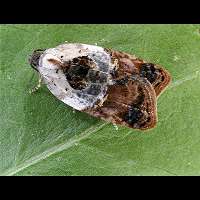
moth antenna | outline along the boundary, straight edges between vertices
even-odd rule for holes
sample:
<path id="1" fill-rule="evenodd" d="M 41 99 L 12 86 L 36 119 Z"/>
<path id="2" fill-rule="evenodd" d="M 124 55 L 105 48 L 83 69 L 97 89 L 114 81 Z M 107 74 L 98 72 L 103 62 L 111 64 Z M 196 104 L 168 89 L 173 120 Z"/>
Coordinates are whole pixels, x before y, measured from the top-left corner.
<path id="1" fill-rule="evenodd" d="M 31 94 L 34 93 L 39 90 L 40 86 L 41 88 L 42 80 L 43 80 L 40 74 L 39 73 L 38 84 L 28 92 Z"/>

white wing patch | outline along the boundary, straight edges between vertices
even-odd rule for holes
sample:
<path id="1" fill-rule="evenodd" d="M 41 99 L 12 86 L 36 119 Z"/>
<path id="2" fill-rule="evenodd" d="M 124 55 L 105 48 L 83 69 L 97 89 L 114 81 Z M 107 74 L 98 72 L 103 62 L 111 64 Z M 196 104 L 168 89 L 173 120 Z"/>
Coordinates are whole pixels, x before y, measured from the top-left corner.
<path id="1" fill-rule="evenodd" d="M 77 110 L 83 110 L 88 108 L 92 108 L 97 102 L 100 103 L 104 98 L 105 94 L 107 90 L 107 86 L 110 79 L 110 70 L 112 70 L 114 66 L 111 62 L 110 55 L 101 47 L 91 45 L 81 44 L 63 44 L 54 48 L 48 49 L 44 51 L 40 57 L 38 69 L 39 72 L 43 78 L 45 83 L 52 94 L 56 96 L 61 101 Z M 71 61 L 76 58 L 85 56 L 92 60 L 95 65 L 91 70 L 106 74 L 108 80 L 101 83 L 94 83 L 90 81 L 85 89 L 81 90 L 74 89 L 69 83 L 65 73 L 59 65 L 54 62 L 50 62 L 51 59 L 62 65 L 65 65 L 65 63 Z M 97 86 L 100 92 L 96 95 L 93 94 L 93 91 L 91 94 L 90 88 Z"/>

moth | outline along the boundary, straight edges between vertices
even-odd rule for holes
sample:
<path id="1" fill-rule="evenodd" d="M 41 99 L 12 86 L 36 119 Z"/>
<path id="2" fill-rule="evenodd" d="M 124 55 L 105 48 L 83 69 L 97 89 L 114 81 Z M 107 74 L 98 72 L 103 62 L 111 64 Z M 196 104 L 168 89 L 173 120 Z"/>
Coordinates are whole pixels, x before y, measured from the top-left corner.
<path id="1" fill-rule="evenodd" d="M 35 50 L 29 59 L 30 64 L 38 73 L 52 94 L 61 101 L 77 110 L 87 113 L 91 115 L 115 124 L 126 126 L 135 129 L 145 130 L 155 127 L 157 120 L 157 98 L 170 82 L 171 78 L 169 72 L 160 66 L 152 63 L 147 62 L 133 55 L 107 48 L 92 45 L 76 43 L 66 43 L 50 49 L 42 50 L 41 49 Z"/>

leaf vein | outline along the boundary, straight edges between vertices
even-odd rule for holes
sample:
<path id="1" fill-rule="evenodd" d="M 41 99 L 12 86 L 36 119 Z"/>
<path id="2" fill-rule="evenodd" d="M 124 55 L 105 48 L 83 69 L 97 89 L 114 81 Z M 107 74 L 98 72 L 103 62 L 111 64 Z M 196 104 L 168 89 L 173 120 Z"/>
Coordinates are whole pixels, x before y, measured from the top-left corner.
<path id="1" fill-rule="evenodd" d="M 102 123 L 98 125 L 100 126 L 91 126 L 91 127 L 87 129 L 78 136 L 76 136 L 66 142 L 67 143 L 57 145 L 45 151 L 40 154 L 33 157 L 27 160 L 23 163 L 22 164 L 12 168 L 8 170 L 1 174 L 1 176 L 12 176 L 21 171 L 43 160 L 57 153 L 70 148 L 71 147 L 82 140 L 87 138 L 88 137 L 93 133 L 97 132 L 98 131 L 108 124 L 109 123 Z"/>

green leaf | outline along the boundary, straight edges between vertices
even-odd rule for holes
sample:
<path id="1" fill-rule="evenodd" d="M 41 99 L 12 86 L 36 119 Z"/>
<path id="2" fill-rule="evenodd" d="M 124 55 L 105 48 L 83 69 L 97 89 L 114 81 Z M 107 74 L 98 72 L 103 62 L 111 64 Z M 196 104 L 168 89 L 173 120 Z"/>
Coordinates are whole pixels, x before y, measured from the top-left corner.
<path id="1" fill-rule="evenodd" d="M 200 73 L 200 25 L 0 25 L 0 113 L 0 175 L 200 175 Z M 53 47 L 65 41 L 93 44 L 97 43 L 99 46 L 108 47 L 134 54 L 148 61 L 157 63 L 165 67 L 171 74 L 173 80 L 171 84 L 158 100 L 158 113 L 159 121 L 156 128 L 146 132 L 137 131 L 121 126 L 117 131 L 113 125 L 79 112 L 73 113 L 72 109 L 55 98 L 48 90 L 45 85 L 35 94 L 27 93 L 37 82 L 37 74 L 30 68 L 27 59 L 34 49 Z"/>

